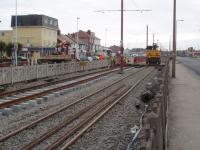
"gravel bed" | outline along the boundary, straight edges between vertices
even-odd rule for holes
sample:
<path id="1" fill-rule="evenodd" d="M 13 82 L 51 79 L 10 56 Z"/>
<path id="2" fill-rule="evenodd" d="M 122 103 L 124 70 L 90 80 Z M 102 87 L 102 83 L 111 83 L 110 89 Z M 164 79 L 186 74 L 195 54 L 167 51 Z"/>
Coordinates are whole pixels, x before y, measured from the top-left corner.
<path id="1" fill-rule="evenodd" d="M 21 112 L 7 118 L 8 117 L 3 118 L 0 129 L 2 134 L 5 134 L 19 127 L 45 115 L 57 109 L 61 106 L 70 103 L 76 99 L 80 98 L 100 88 L 101 88 L 115 80 L 119 79 L 122 76 L 115 73 L 116 74 L 111 74 L 107 76 L 107 78 L 98 83 L 97 83 L 79 91 L 73 92 L 68 94 L 63 97 L 57 98 L 56 100 L 43 104 L 39 107 L 35 108 L 33 108 L 24 112 Z M 55 126 L 55 123 L 59 122 L 63 119 L 59 119 L 59 116 L 56 121 L 52 120 L 52 125 L 50 122 L 49 125 L 43 128 L 40 129 L 45 130 L 47 129 L 53 125 Z M 9 145 L 9 143 L 12 143 L 12 148 L 14 149 L 18 149 L 13 145 L 19 145 L 14 141 L 7 143 L 4 143 L 4 148 Z M 23 133 L 18 140 L 23 141 L 24 143 L 24 138 L 26 138 L 26 136 L 24 137 Z M 125 72 L 129 73 L 137 70 L 139 69 L 132 69 Z M 35 133 L 30 133 L 28 137 L 30 136 L 34 137 Z M 69 113 L 67 113 L 66 118 L 68 114 L 69 116 L 70 115 L 70 111 Z M 67 97 L 67 101 L 66 99 Z"/>
<path id="2" fill-rule="evenodd" d="M 68 131 L 74 126 L 80 123 L 80 122 L 85 120 L 85 118 L 87 118 L 92 114 L 99 108 L 101 107 L 109 101 L 110 101 L 115 97 L 121 93 L 124 88 L 118 91 L 113 95 L 109 97 L 102 102 L 95 106 L 91 109 L 85 113 L 80 117 L 75 120 L 71 123 L 65 127 L 63 128 L 58 132 L 43 142 L 39 145 L 34 148 L 34 150 L 38 150 L 47 148 L 51 143 L 55 142 L 55 140 L 57 140 L 62 135 Z M 111 91 L 107 91 L 105 92 L 103 97 L 106 97 L 110 92 Z M 114 88 L 111 90 L 114 91 Z M 99 96 L 98 99 L 100 99 Z M 93 99 L 94 101 L 94 98 Z"/>
<path id="3" fill-rule="evenodd" d="M 133 135 L 131 134 L 130 130 L 134 125 L 138 123 L 139 115 L 135 108 L 135 103 L 138 98 L 140 94 L 144 89 L 147 82 L 157 74 L 157 71 L 154 71 L 151 75 L 144 80 L 141 84 L 137 86 L 137 88 L 130 93 L 129 96 L 118 104 L 96 124 L 73 145 L 69 148 L 75 150 L 125 150 Z"/>

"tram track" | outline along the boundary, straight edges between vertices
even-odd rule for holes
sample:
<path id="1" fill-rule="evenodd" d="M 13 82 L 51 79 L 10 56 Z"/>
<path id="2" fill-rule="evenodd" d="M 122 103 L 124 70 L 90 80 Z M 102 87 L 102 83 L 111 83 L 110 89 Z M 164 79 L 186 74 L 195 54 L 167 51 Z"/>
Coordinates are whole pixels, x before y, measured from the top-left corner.
<path id="1" fill-rule="evenodd" d="M 101 92 L 103 92 L 110 87 L 117 84 L 126 79 L 134 76 L 134 74 L 136 74 L 140 72 L 142 72 L 142 70 L 146 70 L 147 68 L 146 69 L 142 69 L 136 72 L 134 72 L 134 73 L 124 77 L 122 79 L 118 80 L 111 84 L 93 93 L 92 93 L 77 101 L 72 104 L 69 104 L 69 105 L 62 108 L 48 115 L 33 122 L 32 123 L 25 126 L 12 132 L 7 135 L 4 136 L 0 138 L 0 143 L 4 142 L 9 139 L 13 137 L 22 132 L 25 132 L 25 130 L 30 130 L 31 128 L 31 130 L 35 128 L 36 126 L 37 128 L 37 124 L 43 122 L 45 120 L 54 116 L 54 118 L 56 114 L 57 115 L 70 107 L 71 107 L 82 101 L 87 99 L 92 96 Z"/>
<path id="2" fill-rule="evenodd" d="M 107 70 L 102 72 L 102 71 L 94 73 L 90 73 L 84 76 L 78 77 L 73 77 L 69 79 L 65 79 L 51 83 L 44 84 L 39 86 L 36 86 L 25 89 L 24 88 L 21 92 L 29 91 L 30 92 L 25 95 L 19 96 L 22 94 L 18 92 L 21 90 L 18 91 L 14 91 L 5 93 L 3 93 L 0 95 L 1 99 L 7 99 L 5 100 L 0 101 L 0 109 L 6 108 L 21 103 L 31 100 L 48 95 L 49 94 L 65 89 L 76 86 L 77 85 L 93 80 L 101 77 L 114 72 L 119 71 L 119 69 L 115 69 L 111 70 Z M 33 89 L 38 88 L 42 88 L 40 87 L 45 87 L 45 89 L 40 92 L 41 91 L 33 91 Z M 11 96 L 12 93 L 13 97 L 14 98 L 10 99 L 2 96 Z M 55 84 L 61 84 L 56 87 L 55 88 Z M 19 95 L 13 95 L 17 93 L 19 93 Z M 32 92 L 32 94 L 28 94 L 31 92 Z M 48 88 L 46 87 L 51 86 Z M 53 84 L 53 88 L 52 86 Z M 25 94 L 24 92 L 23 94 Z"/>

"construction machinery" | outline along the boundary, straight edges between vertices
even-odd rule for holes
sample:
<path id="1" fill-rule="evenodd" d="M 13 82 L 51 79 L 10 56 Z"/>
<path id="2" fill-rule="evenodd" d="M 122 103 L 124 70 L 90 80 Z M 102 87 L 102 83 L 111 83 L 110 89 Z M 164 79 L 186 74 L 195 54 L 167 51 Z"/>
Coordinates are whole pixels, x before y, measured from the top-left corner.
<path id="1" fill-rule="evenodd" d="M 155 43 L 154 42 L 153 46 L 147 46 L 146 51 L 146 64 L 151 65 L 160 65 L 161 61 L 161 50 L 160 50 L 158 45 Z"/>

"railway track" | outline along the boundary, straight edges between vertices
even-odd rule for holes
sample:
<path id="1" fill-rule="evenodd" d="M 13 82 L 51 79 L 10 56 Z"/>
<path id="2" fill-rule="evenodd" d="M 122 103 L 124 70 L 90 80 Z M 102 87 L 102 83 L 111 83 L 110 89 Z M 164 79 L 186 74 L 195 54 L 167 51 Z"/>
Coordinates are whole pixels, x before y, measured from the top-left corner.
<path id="1" fill-rule="evenodd" d="M 53 85 L 58 84 L 60 83 L 69 81 L 77 79 L 83 77 L 90 75 L 97 74 L 95 73 L 100 73 L 106 71 L 111 70 L 113 69 L 104 69 L 102 70 L 93 72 L 84 74 L 78 75 L 75 76 L 62 79 L 61 80 L 53 81 L 46 83 L 33 86 L 26 88 L 24 88 L 20 89 L 7 92 L 1 92 L 0 94 L 0 98 L 5 98 L 3 97 L 14 95 L 20 93 L 22 93 L 36 89 L 38 89 Z M 114 69 L 116 69 L 115 67 Z"/>
<path id="2" fill-rule="evenodd" d="M 82 108 L 82 109 L 74 110 L 74 112 L 72 112 L 72 116 L 61 119 L 62 121 L 59 123 L 54 127 L 44 133 L 35 139 L 32 139 L 30 143 L 30 141 L 25 142 L 26 144 L 19 148 L 24 149 L 31 149 L 38 145 L 47 139 L 67 125 L 67 124 L 76 122 L 78 120 L 82 120 L 80 119 L 86 112 L 86 114 L 91 111 L 91 109 L 97 108 L 86 116 L 88 117 L 83 117 L 82 121 L 71 128 L 68 129 L 68 133 L 64 135 L 51 145 L 45 149 L 54 149 L 64 141 L 66 141 L 67 136 L 67 140 L 72 134 L 74 137 L 74 132 L 76 132 L 80 130 L 82 132 L 78 132 L 78 136 L 84 133 L 87 130 L 85 124 L 86 123 L 91 125 L 91 118 L 97 121 L 92 121 L 94 123 L 99 120 L 102 116 L 121 100 L 129 93 L 149 75 L 152 71 L 152 69 L 149 70 L 147 69 L 142 69 L 132 74 L 126 76 L 121 79 L 116 81 L 109 85 L 76 101 L 75 102 L 64 107 L 46 116 L 35 121 L 0 138 L 0 143 L 5 144 L 7 140 L 11 140 L 20 134 L 25 134 L 23 133 L 30 130 L 34 131 L 33 130 L 41 125 L 41 124 L 49 119 L 50 120 L 54 117 L 62 116 L 62 114 L 66 114 L 65 110 L 72 109 L 78 104 L 82 103 L 93 97 L 98 94 L 103 96 L 99 96 L 98 100 L 89 100 L 87 106 Z M 146 75 L 136 81 L 132 87 L 126 86 L 120 82 L 126 80 L 141 72 L 148 71 L 149 72 L 144 74 Z M 105 91 L 109 89 L 114 86 L 116 87 L 112 90 L 109 90 L 108 94 L 105 95 Z M 78 139 L 71 138 L 68 142 L 72 143 Z M 84 132 L 79 128 L 82 128 L 83 126 L 85 131 Z M 70 140 L 75 139 L 72 141 Z"/>
<path id="3" fill-rule="evenodd" d="M 41 85 L 19 90 L 5 93 L 2 93 L 0 96 L 1 97 L 0 104 L 0 109 L 11 107 L 11 106 L 31 100 L 48 95 L 49 94 L 63 90 L 80 84 L 96 79 L 111 73 L 118 71 L 120 69 L 115 69 L 111 70 L 101 71 L 93 73 L 86 74 L 88 75 L 74 77 L 53 82 L 44 84 Z M 12 97 L 2 97 L 5 96 L 9 96 L 12 95 Z M 41 88 L 38 90 L 34 90 L 38 88 Z"/>

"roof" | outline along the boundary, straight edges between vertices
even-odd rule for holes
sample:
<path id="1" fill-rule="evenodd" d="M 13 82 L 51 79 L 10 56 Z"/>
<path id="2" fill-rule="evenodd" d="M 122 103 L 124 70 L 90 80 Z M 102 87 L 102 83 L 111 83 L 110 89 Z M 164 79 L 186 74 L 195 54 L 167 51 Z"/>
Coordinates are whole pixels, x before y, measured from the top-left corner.
<path id="1" fill-rule="evenodd" d="M 0 30 L 0 33 L 11 32 L 13 31 L 11 30 Z"/>
<path id="2" fill-rule="evenodd" d="M 122 49 L 118 46 L 114 45 L 108 48 L 112 50 L 112 52 L 116 53 Z"/>
<path id="3" fill-rule="evenodd" d="M 63 42 L 64 43 L 71 44 L 75 42 L 70 38 L 67 36 L 63 34 L 59 34 L 61 35 L 57 35 L 59 36 L 57 37 L 59 41 Z"/>
<path id="4" fill-rule="evenodd" d="M 100 38 L 96 37 L 94 32 L 91 32 L 89 29 L 87 32 L 80 30 L 79 29 L 78 35 L 79 37 L 85 39 L 94 38 L 100 40 Z M 77 37 L 77 32 L 74 33 L 70 35 L 74 36 L 72 37 Z"/>
<path id="5" fill-rule="evenodd" d="M 49 27 L 54 29 L 58 29 L 58 20 L 56 18 L 48 17 L 50 16 L 42 15 L 33 14 L 31 15 L 18 15 L 17 18 L 18 22 L 17 20 L 17 26 L 42 26 Z M 15 22 L 15 20 L 16 16 L 12 16 L 11 21 L 11 27 L 15 27 L 16 20 Z"/>

